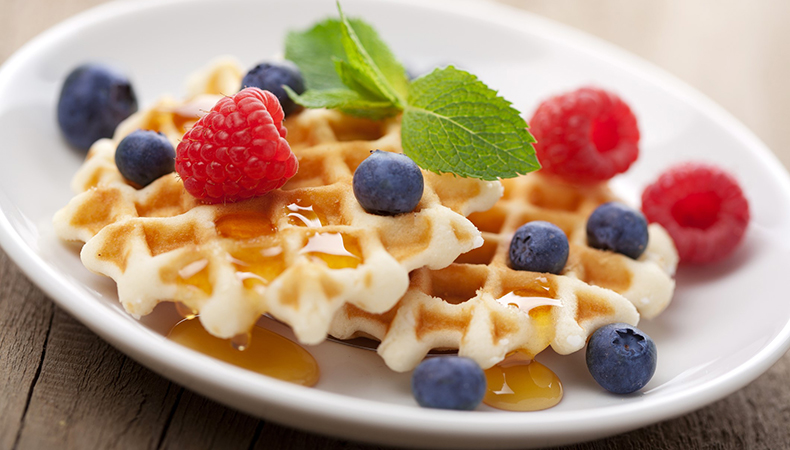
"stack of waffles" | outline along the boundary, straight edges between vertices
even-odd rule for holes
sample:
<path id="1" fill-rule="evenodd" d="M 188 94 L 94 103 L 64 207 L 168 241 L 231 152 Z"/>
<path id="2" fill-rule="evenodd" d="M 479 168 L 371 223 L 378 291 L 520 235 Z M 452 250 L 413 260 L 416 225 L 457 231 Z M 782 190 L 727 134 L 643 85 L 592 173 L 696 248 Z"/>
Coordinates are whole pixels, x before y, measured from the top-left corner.
<path id="1" fill-rule="evenodd" d="M 355 168 L 375 149 L 400 152 L 400 120 L 370 121 L 323 110 L 306 110 L 286 120 L 287 138 L 299 162 L 299 172 L 284 187 L 259 198 L 226 205 L 203 205 L 186 192 L 177 174 L 169 174 L 140 189 L 124 180 L 113 162 L 117 142 L 136 129 L 160 130 L 176 146 L 183 133 L 223 95 L 238 92 L 242 73 L 234 59 L 220 59 L 190 78 L 186 100 L 164 98 L 120 124 L 113 138 L 97 141 L 71 183 L 77 194 L 53 219 L 59 237 L 84 243 L 80 256 L 87 269 L 115 279 L 121 304 L 134 316 L 147 315 L 162 301 L 173 302 L 198 317 L 208 332 L 223 339 L 246 334 L 263 313 L 288 324 L 303 344 L 319 343 L 329 334 L 344 339 L 363 335 L 380 340 L 379 353 L 392 370 L 411 370 L 432 348 L 455 349 L 488 368 L 516 349 L 534 355 L 549 346 L 563 354 L 581 349 L 590 333 L 603 324 L 617 322 L 636 324 L 640 316 L 651 318 L 664 310 L 672 295 L 677 256 L 670 238 L 659 226 L 650 225 L 650 245 L 639 260 L 587 247 L 584 230 L 587 215 L 599 204 L 615 198 L 605 186 L 581 190 L 533 174 L 499 183 L 424 172 L 425 192 L 415 211 L 392 217 L 367 214 L 354 198 L 351 183 Z M 522 224 L 532 220 L 548 220 L 566 231 L 572 246 L 569 261 L 561 276 L 513 270 L 507 266 L 507 250 L 512 233 Z"/>

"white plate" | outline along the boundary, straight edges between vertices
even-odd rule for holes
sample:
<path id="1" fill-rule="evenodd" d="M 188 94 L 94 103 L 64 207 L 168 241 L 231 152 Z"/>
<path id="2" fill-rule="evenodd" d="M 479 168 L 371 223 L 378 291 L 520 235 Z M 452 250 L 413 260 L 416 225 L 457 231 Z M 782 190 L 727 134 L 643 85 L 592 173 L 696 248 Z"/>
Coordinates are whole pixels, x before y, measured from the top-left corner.
<path id="1" fill-rule="evenodd" d="M 312 348 L 324 375 L 317 388 L 305 388 L 274 380 L 218 362 L 166 340 L 153 325 L 132 320 L 118 304 L 113 282 L 89 273 L 80 265 L 76 247 L 59 242 L 52 233 L 51 216 L 70 199 L 69 182 L 83 156 L 63 145 L 53 115 L 60 84 L 71 68 L 89 59 L 120 64 L 132 77 L 144 107 L 162 93 L 182 94 L 184 77 L 217 55 L 234 54 L 248 66 L 281 51 L 285 30 L 306 27 L 321 17 L 336 15 L 334 2 L 315 0 L 284 2 L 236 1 L 151 1 L 112 3 L 81 14 L 44 33 L 9 59 L 0 72 L 0 156 L 0 241 L 9 255 L 57 303 L 113 345 L 159 373 L 219 401 L 267 419 L 321 433 L 384 444 L 429 447 L 520 447 L 553 445 L 597 438 L 633 429 L 691 411 L 741 388 L 769 368 L 790 346 L 790 305 L 783 282 L 790 253 L 790 181 L 778 161 L 752 134 L 721 109 L 661 71 L 592 38 L 504 6 L 466 1 L 409 2 L 344 0 L 345 13 L 370 20 L 410 68 L 418 72 L 449 61 L 470 70 L 508 98 L 529 117 L 540 98 L 590 82 L 616 90 L 632 105 L 640 120 L 643 138 L 641 159 L 614 183 L 621 194 L 636 204 L 641 189 L 672 162 L 691 159 L 713 161 L 736 174 L 751 201 L 753 219 L 743 246 L 725 263 L 697 269 L 681 268 L 675 301 L 659 319 L 641 325 L 656 341 L 660 357 L 657 374 L 641 394 L 622 397 L 605 394 L 587 373 L 581 352 L 564 358 L 547 352 L 539 357 L 564 380 L 566 398 L 554 409 L 530 413 L 500 412 L 483 407 L 472 413 L 420 409 L 409 396 L 409 374 L 391 374 L 374 353 L 329 343 Z"/>

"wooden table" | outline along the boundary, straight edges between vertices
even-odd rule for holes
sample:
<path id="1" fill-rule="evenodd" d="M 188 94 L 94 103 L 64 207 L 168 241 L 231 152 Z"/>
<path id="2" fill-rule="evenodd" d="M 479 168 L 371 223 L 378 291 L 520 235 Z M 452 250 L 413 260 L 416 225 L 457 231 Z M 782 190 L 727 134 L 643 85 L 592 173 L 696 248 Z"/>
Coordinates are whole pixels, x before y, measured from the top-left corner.
<path id="1" fill-rule="evenodd" d="M 381 448 L 314 435 L 259 420 L 218 404 L 158 376 L 111 347 L 55 305 L 0 251 L 0 449 L 87 448 L 370 449 Z M 560 21 L 607 39 L 665 68 L 715 100 L 741 120 L 772 148 L 786 167 L 790 166 L 790 136 L 785 125 L 790 113 L 790 26 L 790 2 L 783 0 L 748 2 L 717 0 L 501 0 L 507 3 Z M 568 447 L 576 449 L 631 449 L 744 448 L 767 449 L 790 448 L 790 354 L 786 356 L 749 386 L 724 399 L 688 415 L 605 440 Z M 4 61 L 25 42 L 52 25 L 103 0 L 0 0 L 0 61 Z"/>

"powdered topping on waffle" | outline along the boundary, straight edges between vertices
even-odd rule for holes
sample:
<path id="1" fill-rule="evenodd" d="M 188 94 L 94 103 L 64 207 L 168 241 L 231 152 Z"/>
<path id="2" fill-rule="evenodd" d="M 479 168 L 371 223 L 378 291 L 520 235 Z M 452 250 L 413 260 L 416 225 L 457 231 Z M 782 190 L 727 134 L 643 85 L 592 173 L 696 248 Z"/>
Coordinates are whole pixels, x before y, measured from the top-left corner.
<path id="1" fill-rule="evenodd" d="M 163 98 L 146 111 L 135 114 L 118 127 L 114 138 L 97 141 L 72 183 L 78 195 L 54 217 L 56 232 L 64 239 L 86 242 L 80 254 L 84 264 L 91 270 L 116 280 L 119 298 L 127 311 L 136 316 L 149 314 L 160 301 L 178 301 L 198 315 L 209 333 L 225 338 L 247 332 L 261 314 L 268 313 L 291 326 L 302 343 L 315 343 L 323 340 L 334 314 L 347 303 L 365 312 L 380 313 L 390 309 L 408 289 L 410 271 L 425 266 L 436 270 L 451 264 L 457 256 L 483 244 L 479 231 L 463 215 L 490 208 L 502 194 L 502 184 L 424 172 L 425 192 L 414 212 L 391 217 L 366 214 L 355 199 L 350 184 L 355 167 L 375 149 L 400 152 L 400 122 L 396 119 L 377 122 L 350 118 L 335 111 L 307 110 L 286 120 L 289 144 L 299 160 L 300 171 L 283 188 L 254 199 L 227 205 L 202 205 L 186 192 L 176 174 L 168 174 L 139 190 L 125 181 L 114 165 L 114 149 L 123 137 L 139 128 L 163 132 L 174 144 L 220 94 L 238 91 L 241 71 L 231 60 L 224 59 L 190 79 L 190 97 L 185 101 Z"/>
<path id="2" fill-rule="evenodd" d="M 589 334 L 604 324 L 615 322 L 636 324 L 640 317 L 652 318 L 661 312 L 670 301 L 674 287 L 673 277 L 678 260 L 672 241 L 660 226 L 649 226 L 649 246 L 637 261 L 616 253 L 590 248 L 586 243 L 586 219 L 596 207 L 616 198 L 605 184 L 578 188 L 535 174 L 525 176 L 503 181 L 506 193 L 492 209 L 471 214 L 469 218 L 481 230 L 485 243 L 480 247 L 462 255 L 451 266 L 439 270 L 419 269 L 412 273 L 409 291 L 394 308 L 382 314 L 371 314 L 348 304 L 333 322 L 332 335 L 343 339 L 361 335 L 373 337 L 381 341 L 377 350 L 391 369 L 404 372 L 416 366 L 431 349 L 458 349 L 459 355 L 470 357 L 486 368 L 498 363 L 510 352 L 519 350 L 533 356 L 549 346 L 562 355 L 582 349 Z M 559 226 L 570 237 L 570 256 L 563 272 L 558 275 L 513 270 L 508 265 L 508 249 L 512 235 L 519 226 L 533 220 L 549 221 Z"/>

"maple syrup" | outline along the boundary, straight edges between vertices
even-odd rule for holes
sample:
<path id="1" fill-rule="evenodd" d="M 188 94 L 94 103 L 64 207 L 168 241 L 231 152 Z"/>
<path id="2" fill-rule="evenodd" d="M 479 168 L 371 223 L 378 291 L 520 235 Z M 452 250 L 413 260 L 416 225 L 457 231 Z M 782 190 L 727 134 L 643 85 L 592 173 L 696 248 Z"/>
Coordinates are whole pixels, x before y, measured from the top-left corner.
<path id="1" fill-rule="evenodd" d="M 212 291 L 212 287 L 209 270 L 209 261 L 204 258 L 195 259 L 193 255 L 186 255 L 180 264 L 174 264 L 175 267 L 165 267 L 160 270 L 160 277 L 163 282 L 168 283 L 174 283 L 181 286 L 199 290 L 207 295 L 211 295 Z"/>
<path id="2" fill-rule="evenodd" d="M 199 118 L 191 115 L 183 115 L 176 112 L 172 115 L 173 124 L 180 133 L 184 133 L 193 127 Z"/>
<path id="3" fill-rule="evenodd" d="M 181 268 L 178 272 L 179 278 L 178 282 L 181 284 L 186 284 L 194 286 L 200 289 L 210 295 L 212 291 L 212 287 L 210 281 L 208 267 L 209 261 L 206 259 L 200 259 L 189 264 Z"/>
<path id="4" fill-rule="evenodd" d="M 304 254 L 322 261 L 331 269 L 356 268 L 362 261 L 362 257 L 361 248 L 358 241 L 355 237 L 338 233 L 316 233 L 309 237 L 306 245 L 300 250 L 300 254 Z"/>
<path id="5" fill-rule="evenodd" d="M 240 240 L 247 240 L 259 238 L 263 236 L 273 235 L 276 231 L 276 229 L 269 218 L 264 214 L 253 212 L 241 212 L 227 214 L 220 217 L 215 221 L 215 226 L 219 235 L 223 237 Z"/>
<path id="6" fill-rule="evenodd" d="M 563 391 L 561 381 L 550 369 L 521 352 L 515 352 L 496 365 L 486 370 L 487 389 L 483 402 L 491 407 L 511 411 L 534 411 L 546 409 L 555 406 L 562 399 Z"/>
<path id="7" fill-rule="evenodd" d="M 206 96 L 197 98 L 172 110 L 172 119 L 174 124 L 181 133 L 188 131 L 194 124 L 200 118 L 212 109 L 217 100 L 214 96 Z"/>
<path id="8" fill-rule="evenodd" d="M 197 317 L 198 311 L 192 308 L 181 302 L 176 302 L 175 305 L 176 312 L 184 319 L 191 320 Z"/>
<path id="9" fill-rule="evenodd" d="M 300 346 L 286 338 L 259 326 L 254 326 L 250 333 L 236 336 L 232 339 L 221 339 L 209 334 L 197 320 L 184 319 L 175 325 L 168 334 L 168 338 L 182 345 L 227 363 L 271 377 L 305 386 L 313 386 L 318 381 L 320 373 L 317 362 L 310 353 Z"/>
<path id="10" fill-rule="evenodd" d="M 560 300 L 547 297 L 538 297 L 534 296 L 529 293 L 522 293 L 518 291 L 512 291 L 497 299 L 498 302 L 504 305 L 511 305 L 517 307 L 523 311 L 528 312 L 536 308 L 544 306 L 561 306 L 562 304 Z"/>
<path id="11" fill-rule="evenodd" d="M 285 270 L 285 262 L 282 248 L 278 245 L 270 246 L 261 246 L 253 244 L 247 245 L 240 244 L 235 248 L 229 250 L 229 258 L 231 262 L 236 270 L 236 277 L 241 280 L 244 286 L 249 289 L 261 286 L 266 286 Z"/>
<path id="12" fill-rule="evenodd" d="M 314 211 L 313 206 L 301 206 L 296 203 L 293 203 L 286 206 L 286 208 L 289 212 L 285 215 L 288 217 L 291 224 L 297 226 L 305 226 L 309 228 L 319 228 L 324 225 L 323 221 L 316 211 Z"/>

